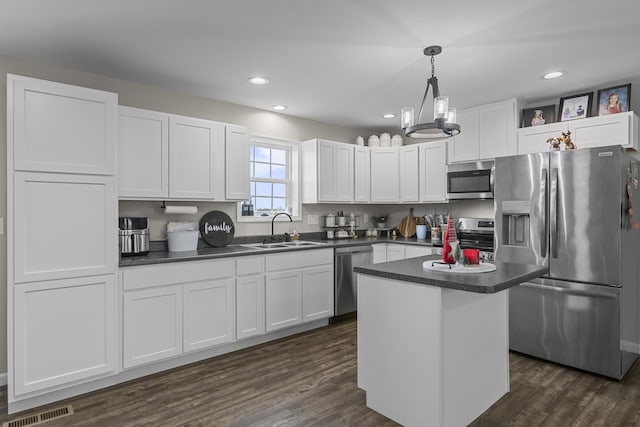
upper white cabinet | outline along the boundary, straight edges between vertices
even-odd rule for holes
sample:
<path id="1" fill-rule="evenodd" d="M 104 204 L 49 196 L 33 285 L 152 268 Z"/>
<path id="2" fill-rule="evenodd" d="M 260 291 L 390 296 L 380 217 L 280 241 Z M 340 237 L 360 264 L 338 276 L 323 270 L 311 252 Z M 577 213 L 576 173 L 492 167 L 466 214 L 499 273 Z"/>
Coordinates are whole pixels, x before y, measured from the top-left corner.
<path id="1" fill-rule="evenodd" d="M 244 200 L 249 198 L 249 135 L 246 127 L 134 108 L 120 106 L 119 110 L 118 157 L 119 198 L 132 199 L 199 199 L 220 201 L 227 200 Z"/>
<path id="2" fill-rule="evenodd" d="M 7 75 L 7 91 L 10 113 L 13 119 L 7 122 L 8 130 L 11 140 L 8 145 L 8 157 L 12 157 L 14 170 L 92 174 L 114 175 L 116 134 L 117 94 L 20 76 Z"/>
<path id="3" fill-rule="evenodd" d="M 371 148 L 364 146 L 354 146 L 354 202 L 369 202 L 371 195 Z"/>
<path id="4" fill-rule="evenodd" d="M 249 139 L 248 130 L 246 127 L 234 125 L 225 125 L 225 200 L 248 200 L 250 196 L 250 175 L 249 166 L 250 160 Z"/>
<path id="5" fill-rule="evenodd" d="M 447 157 L 447 140 L 420 144 L 419 149 L 419 173 L 420 201 L 425 202 L 446 202 L 446 175 L 447 169 L 446 165 Z"/>
<path id="6" fill-rule="evenodd" d="M 166 198 L 169 194 L 169 143 L 168 128 L 169 118 L 168 114 L 134 108 L 119 106 L 118 136 L 118 167 L 119 197 L 158 198 Z"/>
<path id="7" fill-rule="evenodd" d="M 303 141 L 302 148 L 303 198 L 303 203 L 336 202 L 353 202 L 354 198 L 354 145 L 318 139 Z"/>
<path id="8" fill-rule="evenodd" d="M 536 126 L 518 129 L 517 136 L 517 146 L 518 154 L 548 151 L 549 147 L 546 139 L 560 136 L 562 132 L 570 131 L 572 140 L 577 145 L 578 149 L 604 146 L 617 145 L 627 148 L 638 150 L 638 116 L 631 112 L 614 114 Z"/>
<path id="9" fill-rule="evenodd" d="M 461 133 L 450 140 L 448 162 L 457 162 L 472 161 L 482 159 L 488 159 L 516 154 L 516 126 L 518 114 L 516 99 L 509 100 L 458 111 L 457 119 L 461 127 Z"/>
<path id="10" fill-rule="evenodd" d="M 394 146 L 389 148 L 376 148 L 371 151 L 371 202 L 378 203 L 389 203 L 398 202 L 400 198 L 399 194 L 400 188 L 399 149 Z"/>
<path id="11" fill-rule="evenodd" d="M 195 118 L 175 116 L 170 116 L 169 122 L 170 142 L 170 160 L 169 164 L 170 176 L 169 196 L 173 198 L 219 200 L 224 200 L 224 149 L 224 140 L 225 130 L 223 124 Z"/>
<path id="12" fill-rule="evenodd" d="M 400 196 L 400 200 L 403 202 L 418 202 L 420 198 L 419 183 L 419 146 L 414 144 L 414 145 L 403 146 L 399 150 Z"/>

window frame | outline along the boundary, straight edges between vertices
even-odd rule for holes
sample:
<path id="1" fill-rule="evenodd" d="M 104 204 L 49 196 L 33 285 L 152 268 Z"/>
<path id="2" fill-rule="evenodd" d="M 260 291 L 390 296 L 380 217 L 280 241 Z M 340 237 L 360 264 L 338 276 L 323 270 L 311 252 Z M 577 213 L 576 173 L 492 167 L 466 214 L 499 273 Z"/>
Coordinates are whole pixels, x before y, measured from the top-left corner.
<path id="1" fill-rule="evenodd" d="M 301 179 L 301 142 L 280 138 L 255 135 L 250 135 L 249 142 L 249 150 L 254 146 L 258 146 L 279 149 L 286 149 L 288 153 L 288 159 L 289 163 L 286 173 L 288 180 L 275 180 L 271 182 L 287 182 L 287 192 L 286 196 L 287 204 L 292 207 L 292 212 L 291 216 L 294 221 L 302 221 L 301 190 L 302 186 Z M 237 202 L 237 222 L 254 222 L 258 223 L 267 222 L 271 222 L 274 215 L 264 216 L 242 216 L 242 202 Z M 251 177 L 249 175 L 249 181 L 254 182 Z"/>

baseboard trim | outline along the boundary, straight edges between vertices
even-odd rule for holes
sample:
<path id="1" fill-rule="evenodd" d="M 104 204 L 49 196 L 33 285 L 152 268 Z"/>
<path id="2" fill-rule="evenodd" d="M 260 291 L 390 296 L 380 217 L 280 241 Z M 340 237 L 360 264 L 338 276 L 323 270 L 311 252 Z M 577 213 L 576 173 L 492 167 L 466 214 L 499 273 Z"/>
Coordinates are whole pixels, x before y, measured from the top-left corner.
<path id="1" fill-rule="evenodd" d="M 621 344 L 621 348 L 623 351 L 632 352 L 630 353 L 640 354 L 640 343 L 635 343 L 627 341 L 622 341 Z"/>

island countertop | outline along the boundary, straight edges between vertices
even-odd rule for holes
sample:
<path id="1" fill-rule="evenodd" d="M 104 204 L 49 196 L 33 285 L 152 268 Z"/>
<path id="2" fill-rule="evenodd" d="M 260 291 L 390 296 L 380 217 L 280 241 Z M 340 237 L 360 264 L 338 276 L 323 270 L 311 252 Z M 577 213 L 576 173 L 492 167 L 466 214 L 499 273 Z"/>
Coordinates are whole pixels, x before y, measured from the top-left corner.
<path id="1" fill-rule="evenodd" d="M 491 272 L 472 274 L 462 274 L 427 270 L 423 269 L 423 262 L 429 260 L 439 260 L 440 256 L 432 256 L 420 257 L 364 266 L 354 266 L 354 272 L 364 274 L 396 280 L 470 292 L 481 293 L 496 293 L 548 273 L 548 267 L 533 265 L 510 263 L 495 261 L 496 270 Z"/>

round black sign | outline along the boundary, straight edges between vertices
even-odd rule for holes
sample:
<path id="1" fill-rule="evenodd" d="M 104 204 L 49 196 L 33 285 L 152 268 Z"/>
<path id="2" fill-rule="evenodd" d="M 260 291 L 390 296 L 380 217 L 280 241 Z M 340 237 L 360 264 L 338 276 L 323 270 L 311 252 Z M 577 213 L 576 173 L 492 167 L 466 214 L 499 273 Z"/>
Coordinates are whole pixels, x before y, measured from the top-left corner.
<path id="1" fill-rule="evenodd" d="M 203 240 L 209 245 L 213 247 L 224 247 L 233 239 L 235 228 L 231 218 L 226 213 L 219 211 L 210 211 L 201 217 L 199 224 L 200 233 Z"/>

